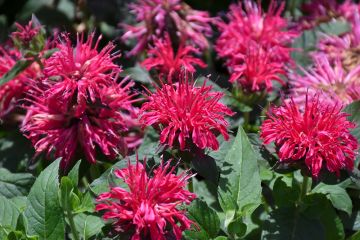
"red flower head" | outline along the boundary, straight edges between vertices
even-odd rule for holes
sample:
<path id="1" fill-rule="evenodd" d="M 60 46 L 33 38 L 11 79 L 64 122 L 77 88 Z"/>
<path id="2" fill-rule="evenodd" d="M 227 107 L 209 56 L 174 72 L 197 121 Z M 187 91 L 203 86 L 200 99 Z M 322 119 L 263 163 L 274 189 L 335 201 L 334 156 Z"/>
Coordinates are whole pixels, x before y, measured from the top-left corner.
<path id="1" fill-rule="evenodd" d="M 13 40 L 16 44 L 19 43 L 24 46 L 30 47 L 29 46 L 30 42 L 32 41 L 34 37 L 40 33 L 41 26 L 33 26 L 36 25 L 32 22 L 34 21 L 28 21 L 30 22 L 26 25 L 22 26 L 21 24 L 17 23 L 15 23 L 16 27 L 17 27 L 17 31 L 13 32 L 11 35 Z"/>
<path id="2" fill-rule="evenodd" d="M 127 143 L 125 137 L 129 126 L 127 124 L 129 115 L 134 118 L 137 116 L 130 115 L 134 112 L 132 104 L 132 96 L 129 92 L 133 82 L 130 82 L 125 85 L 113 85 L 107 88 L 103 88 L 99 93 L 101 98 L 97 99 L 96 104 L 88 104 L 80 116 L 75 111 L 73 105 L 63 105 L 63 100 L 59 98 L 57 102 L 52 99 L 51 88 L 46 91 L 40 92 L 37 96 L 33 96 L 32 105 L 27 107 L 28 111 L 27 115 L 23 123 L 22 130 L 27 138 L 31 140 L 36 150 L 37 155 L 41 153 L 46 153 L 47 157 L 54 156 L 55 158 L 62 157 L 61 168 L 65 170 L 69 168 L 77 153 L 83 153 L 90 163 L 96 163 L 95 155 L 97 147 L 107 157 L 113 159 L 120 153 L 125 154 L 127 150 Z"/>
<path id="3" fill-rule="evenodd" d="M 314 98 L 311 100 L 306 99 L 305 107 L 302 112 L 292 99 L 280 107 L 274 107 L 268 115 L 269 119 L 265 120 L 261 127 L 261 137 L 266 145 L 274 141 L 277 148 L 279 158 L 282 162 L 287 161 L 291 162 L 300 161 L 304 161 L 307 166 L 311 171 L 313 176 L 317 177 L 324 164 L 329 171 L 337 173 L 342 169 L 352 170 L 354 166 L 354 162 L 358 145 L 357 140 L 350 134 L 350 130 L 354 128 L 355 124 L 347 120 L 347 114 L 341 112 L 342 108 L 337 105 L 323 104 L 319 102 L 319 98 Z"/>
<path id="4" fill-rule="evenodd" d="M 101 38 L 100 36 L 93 47 L 94 33 L 90 35 L 85 43 L 82 36 L 77 38 L 77 43 L 74 49 L 68 36 L 63 33 L 63 40 L 58 43 L 56 47 L 60 50 L 55 52 L 45 63 L 44 73 L 50 86 L 47 95 L 48 100 L 57 102 L 61 100 L 61 106 L 67 108 L 74 103 L 75 98 L 77 114 L 81 114 L 85 110 L 87 101 L 94 103 L 100 98 L 102 89 L 111 86 L 115 82 L 114 78 L 122 71 L 120 67 L 113 63 L 113 59 L 119 57 L 119 54 L 111 55 L 111 51 L 115 48 L 113 44 L 107 44 L 100 52 L 96 51 Z"/>
<path id="5" fill-rule="evenodd" d="M 168 82 L 171 82 L 174 75 L 179 76 L 182 70 L 189 73 L 193 73 L 196 71 L 194 65 L 204 68 L 206 65 L 201 59 L 195 58 L 192 54 L 199 53 L 198 50 L 191 46 L 186 46 L 182 43 L 176 53 L 174 51 L 169 35 L 165 35 L 165 40 L 160 39 L 156 39 L 154 47 L 149 50 L 148 53 L 150 57 L 141 63 L 147 70 L 156 69 L 160 74 L 160 79 L 164 76 L 167 78 Z"/>
<path id="6" fill-rule="evenodd" d="M 179 2 L 181 0 L 137 0 L 137 2 L 130 5 L 130 7 L 135 15 L 138 25 L 134 26 L 125 25 L 126 32 L 121 39 L 126 40 L 136 38 L 138 43 L 129 54 L 131 55 L 135 55 L 144 50 L 152 41 L 154 36 L 162 39 L 167 31 L 181 39 L 186 39 L 191 44 L 197 46 L 202 49 L 208 48 L 208 42 L 205 36 L 211 36 L 212 30 L 210 25 L 211 19 L 206 11 L 199 11 L 191 9 L 187 4 Z"/>
<path id="7" fill-rule="evenodd" d="M 265 51 L 258 46 L 250 44 L 244 56 L 242 56 L 242 63 L 237 64 L 232 67 L 232 73 L 230 78 L 230 82 L 234 83 L 235 82 L 239 84 L 245 91 L 250 92 L 261 91 L 265 90 L 269 93 L 273 87 L 272 81 L 276 81 L 283 85 L 286 83 L 281 79 L 280 75 L 285 75 L 284 65 L 280 62 L 274 61 L 271 60 L 273 54 L 271 50 Z"/>
<path id="8" fill-rule="evenodd" d="M 153 176 L 150 178 L 146 172 L 145 165 L 138 162 L 134 165 L 129 164 L 127 168 L 113 171 L 118 178 L 123 180 L 128 187 L 128 190 L 121 187 L 112 187 L 110 191 L 101 194 L 97 199 L 99 203 L 96 207 L 96 211 L 106 210 L 103 216 L 104 220 L 114 219 L 115 230 L 122 232 L 135 228 L 135 232 L 131 239 L 134 240 L 146 239 L 159 240 L 165 240 L 168 233 L 167 228 L 171 228 L 176 240 L 180 240 L 184 230 L 190 229 L 193 222 L 187 218 L 185 211 L 178 208 L 183 204 L 188 204 L 196 198 L 196 195 L 184 189 L 188 179 L 192 177 L 185 172 L 178 176 L 172 173 L 175 168 L 170 166 L 170 162 L 161 165 L 153 171 Z"/>
<path id="9" fill-rule="evenodd" d="M 248 47 L 251 42 L 254 42 L 260 46 L 266 51 L 271 48 L 274 52 L 273 56 L 274 60 L 280 61 L 286 63 L 290 61 L 290 53 L 293 49 L 288 46 L 294 38 L 298 36 L 297 32 L 287 30 L 288 26 L 288 21 L 280 16 L 284 8 L 285 2 L 277 9 L 275 1 L 271 1 L 268 12 L 264 13 L 259 2 L 257 5 L 249 0 L 245 0 L 244 6 L 240 3 L 231 5 L 228 15 L 228 24 L 220 20 L 216 22 L 221 34 L 216 43 L 215 49 L 221 58 L 225 58 L 229 68 L 238 63 L 239 58 L 245 54 Z"/>
<path id="10" fill-rule="evenodd" d="M 41 71 L 37 63 L 33 63 L 32 65 L 27 68 L 21 73 L 13 79 L 6 83 L 0 86 L 0 118 L 1 118 L 8 114 L 12 110 L 16 107 L 18 100 L 23 99 L 26 95 L 29 89 L 29 84 L 32 80 L 37 78 Z M 0 47 L 0 78 L 6 73 L 14 66 L 17 61 L 21 59 L 21 55 L 19 51 L 15 50 L 6 50 Z"/>
<path id="11" fill-rule="evenodd" d="M 161 127 L 160 143 L 166 144 L 173 146 L 175 142 L 179 143 L 181 151 L 188 145 L 187 140 L 192 141 L 198 147 L 202 149 L 208 147 L 217 150 L 219 146 L 215 133 L 220 132 L 224 137 L 226 141 L 229 137 L 227 131 L 228 122 L 224 119 L 224 115 L 231 115 L 234 113 L 228 108 L 219 102 L 223 94 L 216 92 L 211 92 L 212 87 L 204 84 L 200 87 L 196 87 L 186 80 L 173 85 L 165 84 L 161 88 L 157 88 L 156 92 L 149 95 L 149 102 L 143 104 L 141 109 L 142 115 L 140 120 L 143 124 L 148 126 L 153 125 Z"/>

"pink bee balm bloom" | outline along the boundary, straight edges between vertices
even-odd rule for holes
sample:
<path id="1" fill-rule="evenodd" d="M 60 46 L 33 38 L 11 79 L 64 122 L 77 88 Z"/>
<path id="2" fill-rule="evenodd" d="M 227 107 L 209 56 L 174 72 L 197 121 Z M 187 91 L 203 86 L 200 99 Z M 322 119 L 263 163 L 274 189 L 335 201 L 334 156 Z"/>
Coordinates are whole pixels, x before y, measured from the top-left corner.
<path id="1" fill-rule="evenodd" d="M 216 43 L 215 49 L 221 58 L 225 58 L 227 63 L 230 68 L 235 64 L 241 56 L 245 54 L 248 47 L 251 42 L 255 42 L 256 43 L 267 51 L 269 49 L 276 51 L 273 55 L 274 60 L 285 62 L 290 62 L 290 52 L 293 50 L 289 46 L 293 39 L 298 36 L 298 33 L 294 31 L 288 30 L 288 21 L 280 16 L 284 8 L 284 1 L 277 9 L 275 1 L 271 1 L 268 12 L 264 14 L 260 2 L 256 4 L 251 1 L 247 0 L 242 4 L 241 2 L 231 5 L 228 15 L 228 24 L 220 20 L 216 23 L 221 33 Z"/>
<path id="2" fill-rule="evenodd" d="M 137 161 L 134 166 L 129 163 L 128 167 L 120 170 L 115 170 L 114 173 L 117 177 L 123 180 L 128 187 L 127 189 L 120 187 L 112 187 L 110 191 L 100 194 L 96 201 L 101 202 L 96 205 L 96 211 L 106 210 L 103 216 L 105 220 L 114 219 L 115 230 L 121 232 L 128 231 L 135 228 L 135 232 L 131 240 L 149 239 L 156 240 L 167 240 L 166 235 L 171 233 L 164 229 L 169 227 L 177 240 L 180 240 L 184 230 L 190 229 L 193 222 L 189 220 L 184 210 L 180 210 L 179 207 L 184 204 L 190 204 L 197 196 L 185 189 L 188 179 L 193 177 L 186 172 L 178 175 L 173 174 L 174 168 L 170 166 L 170 161 L 161 165 L 153 171 L 153 175 L 151 178 L 146 172 L 146 166 Z"/>
<path id="3" fill-rule="evenodd" d="M 126 32 L 122 37 L 123 40 L 133 39 L 136 38 L 138 43 L 136 45 L 128 55 L 135 55 L 144 50 L 152 41 L 153 35 L 159 38 L 163 38 L 165 33 L 168 32 L 182 39 L 186 39 L 191 44 L 203 49 L 208 48 L 208 42 L 205 36 L 211 36 L 212 30 L 210 25 L 211 19 L 206 11 L 197 11 L 190 8 L 187 4 L 183 3 L 179 0 L 137 0 L 136 3 L 131 4 L 130 7 L 135 15 L 138 23 L 136 26 L 125 25 Z"/>
<path id="4" fill-rule="evenodd" d="M 156 92 L 152 94 L 148 97 L 148 102 L 144 103 L 141 109 L 142 114 L 140 120 L 143 125 L 150 126 L 152 125 L 161 127 L 160 143 L 166 144 L 173 146 L 176 141 L 179 145 L 181 150 L 185 149 L 191 141 L 198 147 L 202 149 L 208 147 L 216 150 L 220 147 L 216 137 L 216 132 L 221 133 L 227 141 L 229 137 L 227 130 L 228 122 L 224 119 L 225 115 L 231 115 L 234 113 L 219 101 L 224 94 L 216 92 L 211 92 L 212 87 L 204 84 L 200 87 L 195 86 L 186 80 L 173 85 L 165 84 L 161 88 L 157 88 Z"/>
<path id="5" fill-rule="evenodd" d="M 40 32 L 41 27 L 39 26 L 34 26 L 33 21 L 28 21 L 30 22 L 26 25 L 22 26 L 21 24 L 17 23 L 15 23 L 16 27 L 17 27 L 17 31 L 13 32 L 11 35 L 14 42 L 23 44 L 24 46 L 28 46 L 35 36 L 39 34 Z"/>
<path id="6" fill-rule="evenodd" d="M 64 100 L 60 99 L 54 101 L 49 90 L 41 92 L 37 95 L 33 96 L 32 105 L 27 107 L 28 111 L 21 130 L 24 132 L 25 136 L 31 140 L 36 150 L 36 154 L 45 153 L 48 158 L 52 157 L 52 159 L 62 157 L 61 166 L 62 169 L 68 169 L 77 154 L 84 154 L 87 160 L 91 163 L 96 163 L 95 154 L 97 148 L 106 156 L 111 159 L 115 158 L 119 153 L 125 154 L 127 150 L 127 142 L 123 135 L 128 131 L 127 120 L 127 116 L 133 112 L 132 99 L 133 95 L 130 94 L 130 87 L 134 84 L 130 82 L 126 84 L 116 85 L 102 89 L 100 93 L 101 98 L 97 99 L 97 103 L 88 105 L 81 115 L 76 114 L 73 105 L 64 104 Z"/>
<path id="7" fill-rule="evenodd" d="M 47 82 L 50 86 L 47 95 L 49 101 L 57 101 L 61 98 L 64 109 L 73 104 L 74 98 L 76 101 L 76 106 L 77 114 L 81 114 L 85 110 L 87 101 L 94 103 L 101 97 L 102 88 L 112 86 L 118 73 L 122 71 L 120 67 L 113 62 L 114 59 L 119 57 L 119 54 L 110 54 L 114 49 L 114 45 L 110 43 L 104 47 L 101 51 L 97 51 L 98 45 L 102 37 L 99 37 L 93 47 L 94 37 L 94 32 L 88 38 L 86 42 L 83 41 L 83 34 L 80 38 L 78 34 L 76 46 L 72 47 L 71 41 L 67 35 L 63 34 L 63 39 L 54 46 L 60 50 L 56 52 L 45 62 L 44 72 Z"/>
<path id="8" fill-rule="evenodd" d="M 308 70 L 309 71 L 303 70 L 304 76 L 295 75 L 292 79 L 293 90 L 296 97 L 295 99 L 299 104 L 302 100 L 304 95 L 309 91 L 309 95 L 314 96 L 316 92 L 321 92 L 320 97 L 323 101 L 335 103 L 346 104 L 350 103 L 353 101 L 352 97 L 348 94 L 349 88 L 352 88 L 354 83 L 358 81 L 360 73 L 360 65 L 349 72 L 343 69 L 342 65 L 339 59 L 335 61 L 333 66 L 325 55 L 318 55 L 314 57 L 314 67 Z"/>
<path id="9" fill-rule="evenodd" d="M 0 119 L 12 111 L 17 105 L 19 100 L 23 99 L 26 95 L 30 88 L 29 84 L 32 80 L 37 78 L 41 72 L 40 68 L 37 63 L 34 63 L 13 79 L 6 83 L 0 86 Z M 19 51 L 15 50 L 6 50 L 0 47 L 0 78 L 5 74 L 14 66 L 17 61 L 21 59 L 21 55 Z"/>
<path id="10" fill-rule="evenodd" d="M 354 166 L 354 161 L 357 153 L 358 143 L 356 139 L 350 134 L 350 130 L 355 128 L 355 124 L 347 120 L 347 114 L 341 112 L 342 108 L 338 105 L 324 104 L 320 103 L 319 98 L 314 97 L 311 101 L 306 98 L 305 107 L 303 111 L 296 104 L 292 99 L 280 107 L 274 107 L 268 115 L 269 118 L 262 123 L 260 136 L 264 140 L 264 144 L 275 143 L 280 161 L 283 162 L 293 162 L 304 161 L 314 177 L 318 177 L 322 167 L 326 165 L 327 170 L 339 174 L 340 169 L 345 169 L 352 170 Z"/>
<path id="11" fill-rule="evenodd" d="M 250 45 L 246 53 L 242 58 L 242 63 L 233 66 L 232 73 L 230 78 L 230 82 L 234 83 L 235 82 L 239 84 L 245 91 L 250 92 L 261 91 L 265 90 L 268 92 L 272 91 L 273 85 L 272 81 L 276 81 L 283 85 L 286 83 L 279 77 L 286 74 L 283 64 L 281 62 L 271 61 L 272 51 L 265 51 L 261 48 L 255 45 Z"/>
<path id="12" fill-rule="evenodd" d="M 147 70 L 156 69 L 160 74 L 160 78 L 165 77 L 167 78 L 168 82 L 171 82 L 174 75 L 179 76 L 182 70 L 191 74 L 195 72 L 196 70 L 194 66 L 197 65 L 203 68 L 207 66 L 202 60 L 197 58 L 191 55 L 200 52 L 192 46 L 186 46 L 181 43 L 176 53 L 174 50 L 170 38 L 167 34 L 164 40 L 160 39 L 156 39 L 154 47 L 149 50 L 148 53 L 149 57 L 141 63 Z"/>

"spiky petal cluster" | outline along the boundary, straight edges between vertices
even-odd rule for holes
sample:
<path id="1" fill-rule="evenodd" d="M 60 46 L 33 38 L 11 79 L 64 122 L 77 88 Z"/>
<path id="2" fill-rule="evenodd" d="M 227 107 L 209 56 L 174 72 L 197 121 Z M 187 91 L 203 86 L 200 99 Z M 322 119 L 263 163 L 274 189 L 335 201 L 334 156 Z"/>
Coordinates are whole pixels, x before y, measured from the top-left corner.
<path id="1" fill-rule="evenodd" d="M 314 177 L 318 176 L 323 166 L 326 166 L 327 170 L 338 174 L 341 169 L 353 170 L 358 144 L 357 140 L 350 134 L 350 130 L 354 128 L 355 124 L 347 120 L 347 114 L 341 112 L 342 108 L 337 105 L 325 104 L 320 102 L 318 97 L 311 100 L 306 99 L 305 107 L 302 111 L 293 100 L 287 102 L 282 106 L 273 108 L 268 115 L 268 119 L 264 121 L 261 127 L 261 136 L 265 144 L 275 143 L 280 161 L 294 163 L 300 161 L 304 161 Z"/>
<path id="2" fill-rule="evenodd" d="M 207 66 L 202 60 L 193 56 L 193 54 L 200 53 L 197 49 L 191 46 L 187 46 L 183 43 L 181 43 L 177 51 L 174 50 L 169 35 L 166 35 L 164 40 L 160 39 L 156 39 L 154 45 L 148 52 L 149 57 L 141 63 L 148 70 L 155 69 L 159 72 L 160 78 L 166 78 L 171 83 L 173 76 L 179 76 L 182 70 L 191 74 L 195 72 L 195 65 L 203 68 Z"/>
<path id="3" fill-rule="evenodd" d="M 160 38 L 164 38 L 164 34 L 167 32 L 175 36 L 180 39 L 184 39 L 192 45 L 194 45 L 202 49 L 208 48 L 208 42 L 205 36 L 211 36 L 212 30 L 210 25 L 211 19 L 207 12 L 194 10 L 189 6 L 179 0 L 137 0 L 136 3 L 131 4 L 130 7 L 135 15 L 138 23 L 136 26 L 125 25 L 126 32 L 122 37 L 123 40 L 134 39 L 138 40 L 136 45 L 129 54 L 131 55 L 135 55 L 144 50 L 152 42 L 153 36 Z"/>
<path id="4" fill-rule="evenodd" d="M 18 23 L 15 23 L 16 27 L 17 27 L 17 31 L 13 32 L 11 35 L 12 38 L 15 43 L 15 44 L 19 44 L 22 46 L 29 47 L 30 42 L 32 41 L 34 37 L 40 33 L 41 26 L 34 26 L 34 25 L 33 21 L 28 21 L 30 22 L 26 25 L 24 25 L 24 26 Z"/>
<path id="5" fill-rule="evenodd" d="M 275 65 L 284 69 L 285 65 L 290 62 L 290 54 L 293 49 L 288 46 L 294 38 L 299 34 L 295 31 L 287 30 L 288 26 L 288 21 L 280 16 L 284 8 L 284 4 L 276 7 L 275 1 L 271 1 L 268 12 L 264 13 L 260 4 L 256 4 L 251 1 L 247 0 L 241 3 L 231 5 L 228 15 L 228 23 L 218 20 L 217 25 L 221 33 L 216 43 L 215 49 L 220 57 L 225 59 L 227 66 L 233 75 L 232 79 L 236 78 L 237 73 L 232 72 L 241 65 L 244 69 L 247 63 L 245 59 L 249 46 L 254 45 L 258 47 L 251 47 L 258 50 L 260 55 L 262 51 L 267 52 L 268 63 L 275 63 Z M 273 73 L 270 72 L 266 78 L 273 78 Z M 257 65 L 261 65 L 262 61 L 258 61 Z"/>
<path id="6" fill-rule="evenodd" d="M 274 61 L 271 59 L 273 52 L 267 52 L 256 45 L 250 45 L 245 54 L 242 58 L 242 64 L 234 65 L 232 68 L 232 74 L 230 80 L 230 82 L 239 84 L 246 92 L 253 92 L 265 90 L 269 92 L 273 89 L 273 85 L 272 81 L 276 81 L 283 85 L 285 84 L 280 76 L 286 74 L 284 67 L 282 63 Z"/>
<path id="7" fill-rule="evenodd" d="M 134 240 L 146 239 L 159 240 L 165 240 L 169 232 L 165 229 L 169 227 L 177 240 L 180 240 L 184 230 L 189 229 L 193 223 L 186 215 L 185 211 L 178 209 L 182 204 L 190 204 L 196 197 L 196 195 L 186 190 L 187 180 L 192 177 L 185 172 L 177 176 L 173 174 L 174 168 L 170 166 L 170 161 L 161 165 L 153 171 L 153 175 L 151 178 L 146 172 L 146 166 L 138 162 L 132 166 L 129 162 L 128 167 L 120 170 L 115 170 L 114 173 L 117 177 L 123 180 L 128 187 L 128 190 L 121 187 L 112 187 L 110 192 L 101 193 L 97 199 L 99 203 L 96 207 L 96 211 L 106 210 L 103 216 L 104 220 L 114 220 L 113 224 L 116 230 L 121 232 L 128 231 L 135 228 L 135 232 L 131 239 Z"/>
<path id="8" fill-rule="evenodd" d="M 140 120 L 144 125 L 149 126 L 153 125 L 161 127 L 160 142 L 171 146 L 178 143 L 182 151 L 192 143 L 202 149 L 208 147 L 217 150 L 219 145 L 215 134 L 218 132 L 222 134 L 226 141 L 229 137 L 227 131 L 228 122 L 223 117 L 233 114 L 231 110 L 221 103 L 219 101 L 224 94 L 216 92 L 211 92 L 212 86 L 206 86 L 206 81 L 201 87 L 197 87 L 187 81 L 181 81 L 175 85 L 164 84 L 161 88 L 157 88 L 156 92 L 152 94 L 148 97 L 148 102 L 144 103 L 141 109 L 142 115 Z"/>
<path id="9" fill-rule="evenodd" d="M 81 114 L 85 110 L 87 101 L 94 103 L 101 97 L 101 89 L 107 87 L 114 85 L 114 78 L 122 71 L 120 67 L 113 62 L 114 59 L 119 57 L 119 55 L 110 55 L 114 48 L 112 43 L 107 44 L 100 52 L 97 51 L 98 45 L 101 39 L 101 35 L 94 44 L 94 33 L 88 36 L 87 41 L 84 41 L 84 35 L 77 36 L 76 46 L 73 47 L 71 41 L 67 35 L 63 34 L 63 38 L 56 46 L 59 50 L 52 55 L 45 63 L 44 73 L 46 78 L 48 79 L 49 89 L 47 93 L 49 101 L 61 101 L 62 106 L 66 108 L 73 104 L 73 99 L 76 98 L 76 110 L 77 114 Z"/>
<path id="10" fill-rule="evenodd" d="M 40 75 L 41 71 L 38 64 L 34 63 L 13 79 L 6 83 L 0 86 L 0 119 L 12 111 L 17 104 L 19 100 L 24 98 L 29 90 L 29 82 L 35 79 Z M 6 50 L 0 47 L 0 77 L 7 73 L 21 58 L 20 52 L 14 49 L 10 50 Z"/>
<path id="11" fill-rule="evenodd" d="M 37 154 L 44 153 L 48 156 L 62 157 L 61 167 L 66 170 L 71 164 L 77 153 L 83 153 L 90 163 L 96 163 L 95 154 L 97 148 L 108 158 L 113 158 L 119 153 L 125 154 L 128 146 L 125 136 L 133 119 L 137 117 L 133 105 L 133 95 L 130 91 L 133 82 L 117 84 L 115 76 L 122 70 L 112 62 L 114 57 L 109 53 L 114 47 L 110 44 L 98 53 L 96 49 L 99 39 L 93 48 L 93 35 L 90 35 L 87 41 L 83 43 L 83 39 L 78 37 L 76 46 L 73 48 L 69 39 L 65 36 L 65 42 L 59 42 L 57 46 L 59 50 L 45 62 L 44 70 L 45 76 L 41 86 L 36 88 L 37 93 L 29 101 L 33 104 L 28 107 L 28 112 L 22 128 L 23 133 L 33 142 Z"/>
<path id="12" fill-rule="evenodd" d="M 345 104 L 351 103 L 354 99 L 348 92 L 353 88 L 360 88 L 359 80 L 360 72 L 360 65 L 348 72 L 343 68 L 340 59 L 335 60 L 333 64 L 328 60 L 327 56 L 322 54 L 314 57 L 314 66 L 307 71 L 303 70 L 305 76 L 295 75 L 292 79 L 292 83 L 294 87 L 295 100 L 299 103 L 303 101 L 303 97 L 308 91 L 310 96 L 314 96 L 316 92 L 321 92 L 320 97 L 322 101 L 334 103 Z"/>

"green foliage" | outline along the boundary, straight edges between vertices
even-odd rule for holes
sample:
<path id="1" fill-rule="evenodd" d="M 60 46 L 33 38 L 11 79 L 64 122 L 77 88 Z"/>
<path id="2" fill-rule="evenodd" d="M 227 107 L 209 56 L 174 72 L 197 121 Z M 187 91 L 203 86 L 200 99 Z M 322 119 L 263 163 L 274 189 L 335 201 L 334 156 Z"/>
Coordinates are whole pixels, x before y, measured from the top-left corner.
<path id="1" fill-rule="evenodd" d="M 26 196 L 35 179 L 31 174 L 27 173 L 12 173 L 6 169 L 4 168 L 0 168 L 0 195 L 5 197 L 7 198 L 11 198 L 19 196 Z"/>

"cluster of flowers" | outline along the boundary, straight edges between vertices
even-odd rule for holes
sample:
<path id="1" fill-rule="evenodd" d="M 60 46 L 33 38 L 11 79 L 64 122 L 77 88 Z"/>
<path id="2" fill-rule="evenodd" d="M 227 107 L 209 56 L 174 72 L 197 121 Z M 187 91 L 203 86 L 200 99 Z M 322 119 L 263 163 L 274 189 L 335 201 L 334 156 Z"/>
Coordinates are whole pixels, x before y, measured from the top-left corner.
<path id="1" fill-rule="evenodd" d="M 304 162 L 314 177 L 318 177 L 322 168 L 337 174 L 343 169 L 353 170 L 358 142 L 350 133 L 355 126 L 342 111 L 342 106 L 360 98 L 360 92 L 357 81 L 360 67 L 357 57 L 360 25 L 357 12 L 350 16 L 347 9 L 357 10 L 359 6 L 346 0 L 339 8 L 333 0 L 326 7 L 337 11 L 337 16 L 342 15 L 351 22 L 351 31 L 339 37 L 327 36 L 318 43 L 318 51 L 313 53 L 314 65 L 310 70 L 304 70 L 304 75 L 291 74 L 290 70 L 294 65 L 291 59 L 291 42 L 300 34 L 282 15 L 284 4 L 277 5 L 272 0 L 267 11 L 249 0 L 231 6 L 226 20 L 210 18 L 208 13 L 194 10 L 179 0 L 139 0 L 129 6 L 136 16 L 137 26 L 126 25 L 123 40 L 136 39 L 137 43 L 128 55 L 147 54 L 142 64 L 145 68 L 156 73 L 161 83 L 152 91 L 147 89 L 147 96 L 140 100 L 133 91 L 134 83 L 128 78 L 122 79 L 118 76 L 123 70 L 113 61 L 120 57 L 111 42 L 99 51 L 101 37 L 78 35 L 73 46 L 70 36 L 64 32 L 55 40 L 45 46 L 44 51 L 51 47 L 58 50 L 48 58 L 40 58 L 13 79 L 0 87 L 0 117 L 8 116 L 16 106 L 22 106 L 26 113 L 22 120 L 21 129 L 26 137 L 32 141 L 38 155 L 43 153 L 48 157 L 62 157 L 61 167 L 66 170 L 83 154 L 90 163 L 96 163 L 97 150 L 112 160 L 119 154 L 125 155 L 141 143 L 141 127 L 152 126 L 160 132 L 160 143 L 169 147 L 185 151 L 195 148 L 216 150 L 220 147 L 216 136 L 221 134 L 226 141 L 229 137 L 226 117 L 235 114 L 219 100 L 224 94 L 215 92 L 205 83 L 198 87 L 188 75 L 196 72 L 196 67 L 206 67 L 205 63 L 197 56 L 209 47 L 207 39 L 212 33 L 210 22 L 219 28 L 220 35 L 216 42 L 215 50 L 224 61 L 230 73 L 230 82 L 247 94 L 272 92 L 274 80 L 284 86 L 289 75 L 293 97 L 285 101 L 283 106 L 271 108 L 261 128 L 261 137 L 266 145 L 274 141 L 280 162 Z M 192 176 L 186 172 L 177 176 L 169 162 L 163 163 L 149 175 L 146 171 L 146 164 L 138 162 L 114 173 L 125 182 L 129 189 L 114 187 L 109 191 L 98 196 L 97 211 L 105 211 L 104 219 L 113 219 L 116 231 L 134 230 L 133 240 L 148 237 L 152 239 L 165 239 L 168 233 L 176 239 L 181 239 L 182 232 L 194 224 L 179 207 L 190 202 L 197 197 L 185 189 L 187 182 Z M 4 75 L 20 60 L 24 59 L 23 53 L 14 47 L 8 46 L 0 49 L 0 75 Z M 18 30 L 13 35 L 14 43 L 28 43 L 40 33 L 41 28 L 30 22 L 28 26 L 18 26 Z M 315 1 L 319 10 L 312 22 L 317 22 L 323 14 L 324 1 Z M 135 107 L 141 100 L 146 100 L 140 107 Z"/>

